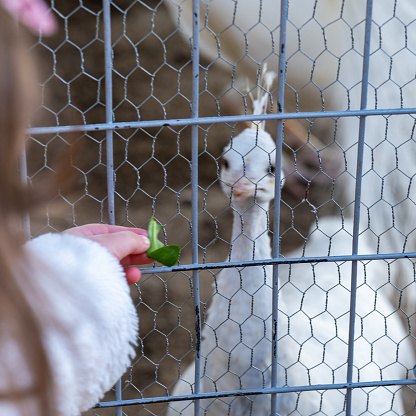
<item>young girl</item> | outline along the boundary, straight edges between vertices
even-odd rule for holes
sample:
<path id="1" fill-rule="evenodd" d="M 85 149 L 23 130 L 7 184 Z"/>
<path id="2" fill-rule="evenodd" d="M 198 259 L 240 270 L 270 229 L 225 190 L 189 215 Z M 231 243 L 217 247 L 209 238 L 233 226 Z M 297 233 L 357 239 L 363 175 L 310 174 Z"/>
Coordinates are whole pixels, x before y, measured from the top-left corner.
<path id="1" fill-rule="evenodd" d="M 25 52 L 25 46 L 15 20 L 4 8 L 14 13 L 31 27 L 37 27 L 46 31 L 53 29 L 53 22 L 45 20 L 39 0 L 2 0 L 0 8 L 0 415 L 17 416 L 74 416 L 94 405 L 125 371 L 135 353 L 138 319 L 129 293 L 128 284 L 138 282 L 140 270 L 128 266 L 150 262 L 145 253 L 150 244 L 144 230 L 97 224 L 87 225 L 59 234 L 46 234 L 25 244 L 19 232 L 18 221 L 31 203 L 28 190 L 22 189 L 15 169 L 24 144 L 26 123 L 30 115 L 30 104 L 33 94 L 32 71 Z"/>

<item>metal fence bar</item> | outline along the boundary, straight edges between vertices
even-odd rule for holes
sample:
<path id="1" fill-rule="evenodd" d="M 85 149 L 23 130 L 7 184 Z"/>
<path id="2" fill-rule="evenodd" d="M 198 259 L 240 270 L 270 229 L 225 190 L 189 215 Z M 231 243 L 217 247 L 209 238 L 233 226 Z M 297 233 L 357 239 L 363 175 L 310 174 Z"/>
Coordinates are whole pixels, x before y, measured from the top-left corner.
<path id="1" fill-rule="evenodd" d="M 280 118 L 277 122 L 276 144 L 275 181 L 275 198 L 274 211 L 273 238 L 272 254 L 273 258 L 280 258 L 280 211 L 281 189 L 281 177 L 282 155 L 284 124 L 284 120 Z M 284 98 L 286 75 L 286 36 L 288 12 L 288 0 L 282 0 L 280 12 L 279 57 L 278 80 L 277 112 L 282 114 L 284 106 Z M 272 314 L 272 364 L 271 387 L 277 387 L 278 383 L 278 322 L 279 270 L 278 264 L 273 264 L 273 294 L 272 303 L 273 307 Z M 277 395 L 272 393 L 271 400 L 271 415 L 278 415 L 277 400 Z"/>
<path id="2" fill-rule="evenodd" d="M 111 0 L 103 0 L 104 39 L 105 71 L 105 115 L 107 124 L 113 122 L 113 88 L 112 83 L 113 61 L 113 56 L 111 34 Z M 113 225 L 115 224 L 114 189 L 114 170 L 113 147 L 113 129 L 106 129 L 106 155 L 107 199 L 108 223 Z M 117 402 L 122 400 L 122 383 L 120 378 L 115 385 L 115 394 Z M 122 406 L 116 406 L 116 416 L 122 416 Z"/>
<path id="3" fill-rule="evenodd" d="M 361 196 L 363 165 L 366 116 L 361 115 L 359 125 L 359 135 L 357 155 L 356 180 L 355 192 L 352 252 L 353 255 L 358 254 L 360 222 Z M 353 260 L 351 267 L 351 294 L 350 298 L 348 352 L 347 377 L 347 382 L 351 383 L 353 378 L 354 358 L 354 345 L 355 331 L 356 309 L 357 281 L 357 273 L 358 265 L 357 260 Z M 360 109 L 365 110 L 367 106 L 369 72 L 372 14 L 373 0 L 367 0 L 366 11 L 364 48 L 361 91 L 361 100 Z M 346 401 L 346 416 L 350 416 L 352 409 L 352 389 L 347 388 Z"/>
<path id="4" fill-rule="evenodd" d="M 256 260 L 237 262 L 228 262 L 224 263 L 220 262 L 212 263 L 204 263 L 187 265 L 170 267 L 158 267 L 141 269 L 142 274 L 149 274 L 169 272 L 176 272 L 189 271 L 197 269 L 202 270 L 208 270 L 222 268 L 261 266 L 273 264 L 303 264 L 307 263 L 311 264 L 322 263 L 333 263 L 353 261 L 384 260 L 409 259 L 416 258 L 416 252 L 409 252 L 407 253 L 397 253 L 352 255 L 350 254 L 335 256 L 331 256 L 315 257 L 311 256 L 307 257 L 291 258 L 279 258 Z"/>
<path id="5" fill-rule="evenodd" d="M 255 115 L 228 116 L 214 117 L 201 117 L 178 119 L 150 120 L 116 123 L 112 122 L 96 124 L 74 125 L 62 126 L 40 127 L 32 128 L 28 129 L 28 134 L 33 135 L 60 133 L 65 133 L 81 131 L 98 131 L 140 128 L 185 126 L 197 124 L 202 125 L 223 123 L 234 123 L 248 121 L 261 121 L 287 119 L 308 119 L 331 118 L 369 116 L 392 115 L 399 115 L 416 114 L 416 108 L 410 108 L 378 109 L 353 110 L 343 111 L 322 111 L 287 113 L 280 113 Z"/>
<path id="6" fill-rule="evenodd" d="M 113 65 L 111 35 L 111 7 L 110 0 L 103 0 L 104 30 L 105 64 L 105 109 L 106 123 L 108 124 L 113 122 L 113 100 L 112 77 Z M 113 151 L 113 129 L 106 129 L 106 159 L 107 181 L 107 201 L 109 221 L 110 225 L 115 223 L 114 204 L 114 174 Z"/>
<path id="7" fill-rule="evenodd" d="M 191 400 L 196 398 L 203 399 L 239 396 L 245 396 L 267 394 L 279 394 L 304 391 L 331 390 L 349 389 L 386 386 L 416 386 L 416 380 L 401 380 L 387 380 L 363 382 L 327 384 L 299 386 L 295 387 L 268 388 L 244 390 L 226 391 L 185 395 L 164 397 L 166 396 L 139 399 L 123 400 L 122 402 L 112 401 L 98 403 L 95 407 L 98 408 L 112 407 L 120 405 L 125 406 L 139 405 L 155 403 L 163 403 L 175 401 Z"/>
<path id="8" fill-rule="evenodd" d="M 197 264 L 199 259 L 198 254 L 199 249 L 198 244 L 198 186 L 199 182 L 198 171 L 199 143 L 198 136 L 199 124 L 192 124 L 192 154 L 191 158 L 192 206 L 192 233 L 191 237 L 192 251 L 192 263 Z M 191 118 L 198 118 L 199 112 L 199 21 L 200 8 L 199 0 L 193 0 L 192 5 L 193 17 L 192 40 L 192 99 Z M 200 394 L 201 376 L 201 327 L 200 302 L 199 269 L 194 269 L 192 275 L 193 292 L 194 298 L 195 322 L 195 377 L 194 390 L 195 394 Z M 200 403 L 199 399 L 194 399 L 194 416 L 200 416 Z"/>

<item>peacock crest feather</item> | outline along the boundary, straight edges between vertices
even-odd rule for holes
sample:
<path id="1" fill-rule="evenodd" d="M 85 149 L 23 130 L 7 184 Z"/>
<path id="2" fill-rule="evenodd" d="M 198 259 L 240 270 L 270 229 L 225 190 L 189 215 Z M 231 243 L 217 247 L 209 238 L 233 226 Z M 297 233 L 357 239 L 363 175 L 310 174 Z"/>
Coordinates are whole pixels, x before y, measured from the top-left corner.
<path id="1" fill-rule="evenodd" d="M 263 67 L 258 80 L 257 86 L 255 89 L 256 92 L 255 97 L 250 89 L 248 94 L 252 102 L 252 111 L 253 115 L 258 115 L 267 114 L 268 110 L 273 108 L 273 102 L 272 95 L 270 89 L 274 82 L 277 76 L 276 72 L 267 70 L 267 62 Z M 265 125 L 265 120 L 258 122 L 253 122 L 251 126 L 254 129 L 264 129 Z"/>

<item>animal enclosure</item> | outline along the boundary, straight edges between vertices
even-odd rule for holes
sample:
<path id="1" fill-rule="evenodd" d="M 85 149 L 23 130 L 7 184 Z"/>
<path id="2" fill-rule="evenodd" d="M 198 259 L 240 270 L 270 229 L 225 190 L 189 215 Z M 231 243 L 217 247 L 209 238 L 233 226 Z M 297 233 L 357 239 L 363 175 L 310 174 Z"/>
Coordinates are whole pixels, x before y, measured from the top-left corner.
<path id="1" fill-rule="evenodd" d="M 162 267 L 157 264 L 143 270 L 142 280 L 130 290 L 140 318 L 137 356 L 129 371 L 89 415 L 119 415 L 347 415 L 416 414 L 415 367 L 416 284 L 414 259 L 416 255 L 415 125 L 416 101 L 416 7 L 411 0 L 76 0 L 51 0 L 51 11 L 59 21 L 59 34 L 34 39 L 30 50 L 39 62 L 41 99 L 29 132 L 28 146 L 22 166 L 22 176 L 35 186 L 48 173 L 56 171 L 60 155 L 71 155 L 69 181 L 45 208 L 31 212 L 26 225 L 30 237 L 91 222 L 103 222 L 146 228 L 152 214 L 164 227 L 165 242 L 182 247 L 178 266 Z M 238 207 L 237 183 L 245 181 L 255 188 L 248 207 Z M 261 202 L 264 177 L 273 180 L 275 196 L 272 206 Z M 238 155 L 240 173 L 231 180 L 224 177 L 232 151 Z M 237 138 L 248 129 L 253 133 L 252 146 L 242 151 Z M 259 179 L 251 179 L 249 174 L 266 154 L 268 163 Z M 277 149 L 269 150 L 259 139 L 266 130 L 273 138 Z M 253 115 L 253 102 L 263 96 L 265 110 Z M 266 71 L 277 73 L 273 85 L 262 82 Z M 268 245 L 271 238 L 270 253 L 255 250 L 261 244 Z M 246 286 L 256 276 L 261 278 L 256 288 Z M 254 222 L 263 227 L 254 234 L 249 231 Z M 268 351 L 259 365 L 256 360 L 260 352 Z M 249 219 L 244 215 L 253 208 L 258 213 Z M 258 342 L 246 338 L 258 332 Z"/>

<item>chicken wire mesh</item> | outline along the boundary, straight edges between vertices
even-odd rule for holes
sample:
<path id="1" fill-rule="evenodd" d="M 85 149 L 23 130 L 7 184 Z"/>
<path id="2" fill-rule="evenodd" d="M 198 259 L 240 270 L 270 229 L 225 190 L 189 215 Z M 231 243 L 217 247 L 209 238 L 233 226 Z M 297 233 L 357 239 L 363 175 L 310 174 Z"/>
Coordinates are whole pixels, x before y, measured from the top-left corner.
<path id="1" fill-rule="evenodd" d="M 91 414 L 145 415 L 180 414 L 180 404 L 171 400 L 174 393 L 191 400 L 182 414 L 327 414 L 414 414 L 414 275 L 415 228 L 414 213 L 414 94 L 416 51 L 416 9 L 410 0 L 357 1 L 301 0 L 215 0 L 198 2 L 175 0 L 51 1 L 51 9 L 60 23 L 58 35 L 34 39 L 31 51 L 39 59 L 42 99 L 32 124 L 27 155 L 27 176 L 34 185 L 48 172 L 55 170 L 59 154 L 71 154 L 71 186 L 60 191 L 45 209 L 31 213 L 29 229 L 32 236 L 90 222 L 108 222 L 145 228 L 152 213 L 164 225 L 165 241 L 181 245 L 181 259 L 175 268 L 148 268 L 132 293 L 140 318 L 138 356 L 125 376 Z M 264 208 L 256 193 L 262 191 L 255 181 L 254 201 L 247 209 L 262 208 L 248 223 L 228 195 L 223 195 L 225 147 L 231 140 L 245 165 L 233 184 L 248 177 L 252 162 L 238 148 L 237 135 L 258 119 L 267 120 L 266 128 L 276 140 L 278 160 L 282 150 L 284 188 L 276 187 L 278 204 Z M 251 108 L 264 67 L 278 73 L 278 80 L 267 93 L 267 115 L 253 116 Z M 255 250 L 269 233 L 273 238 L 273 254 L 258 258 Z M 196 358 L 196 374 L 179 393 L 173 389 Z M 237 260 L 228 254 L 241 235 L 249 242 Z M 236 274 L 222 293 L 223 270 L 234 270 Z M 252 221 L 263 225 L 254 236 L 249 232 Z M 257 342 L 250 344 L 245 337 L 260 330 Z M 260 275 L 257 288 L 246 287 L 246 282 Z M 237 219 L 237 233 L 232 232 L 233 217 Z M 258 354 L 265 357 L 260 365 L 255 361 Z M 279 180 L 279 162 L 274 173 Z M 256 310 L 264 305 L 266 313 Z"/>

